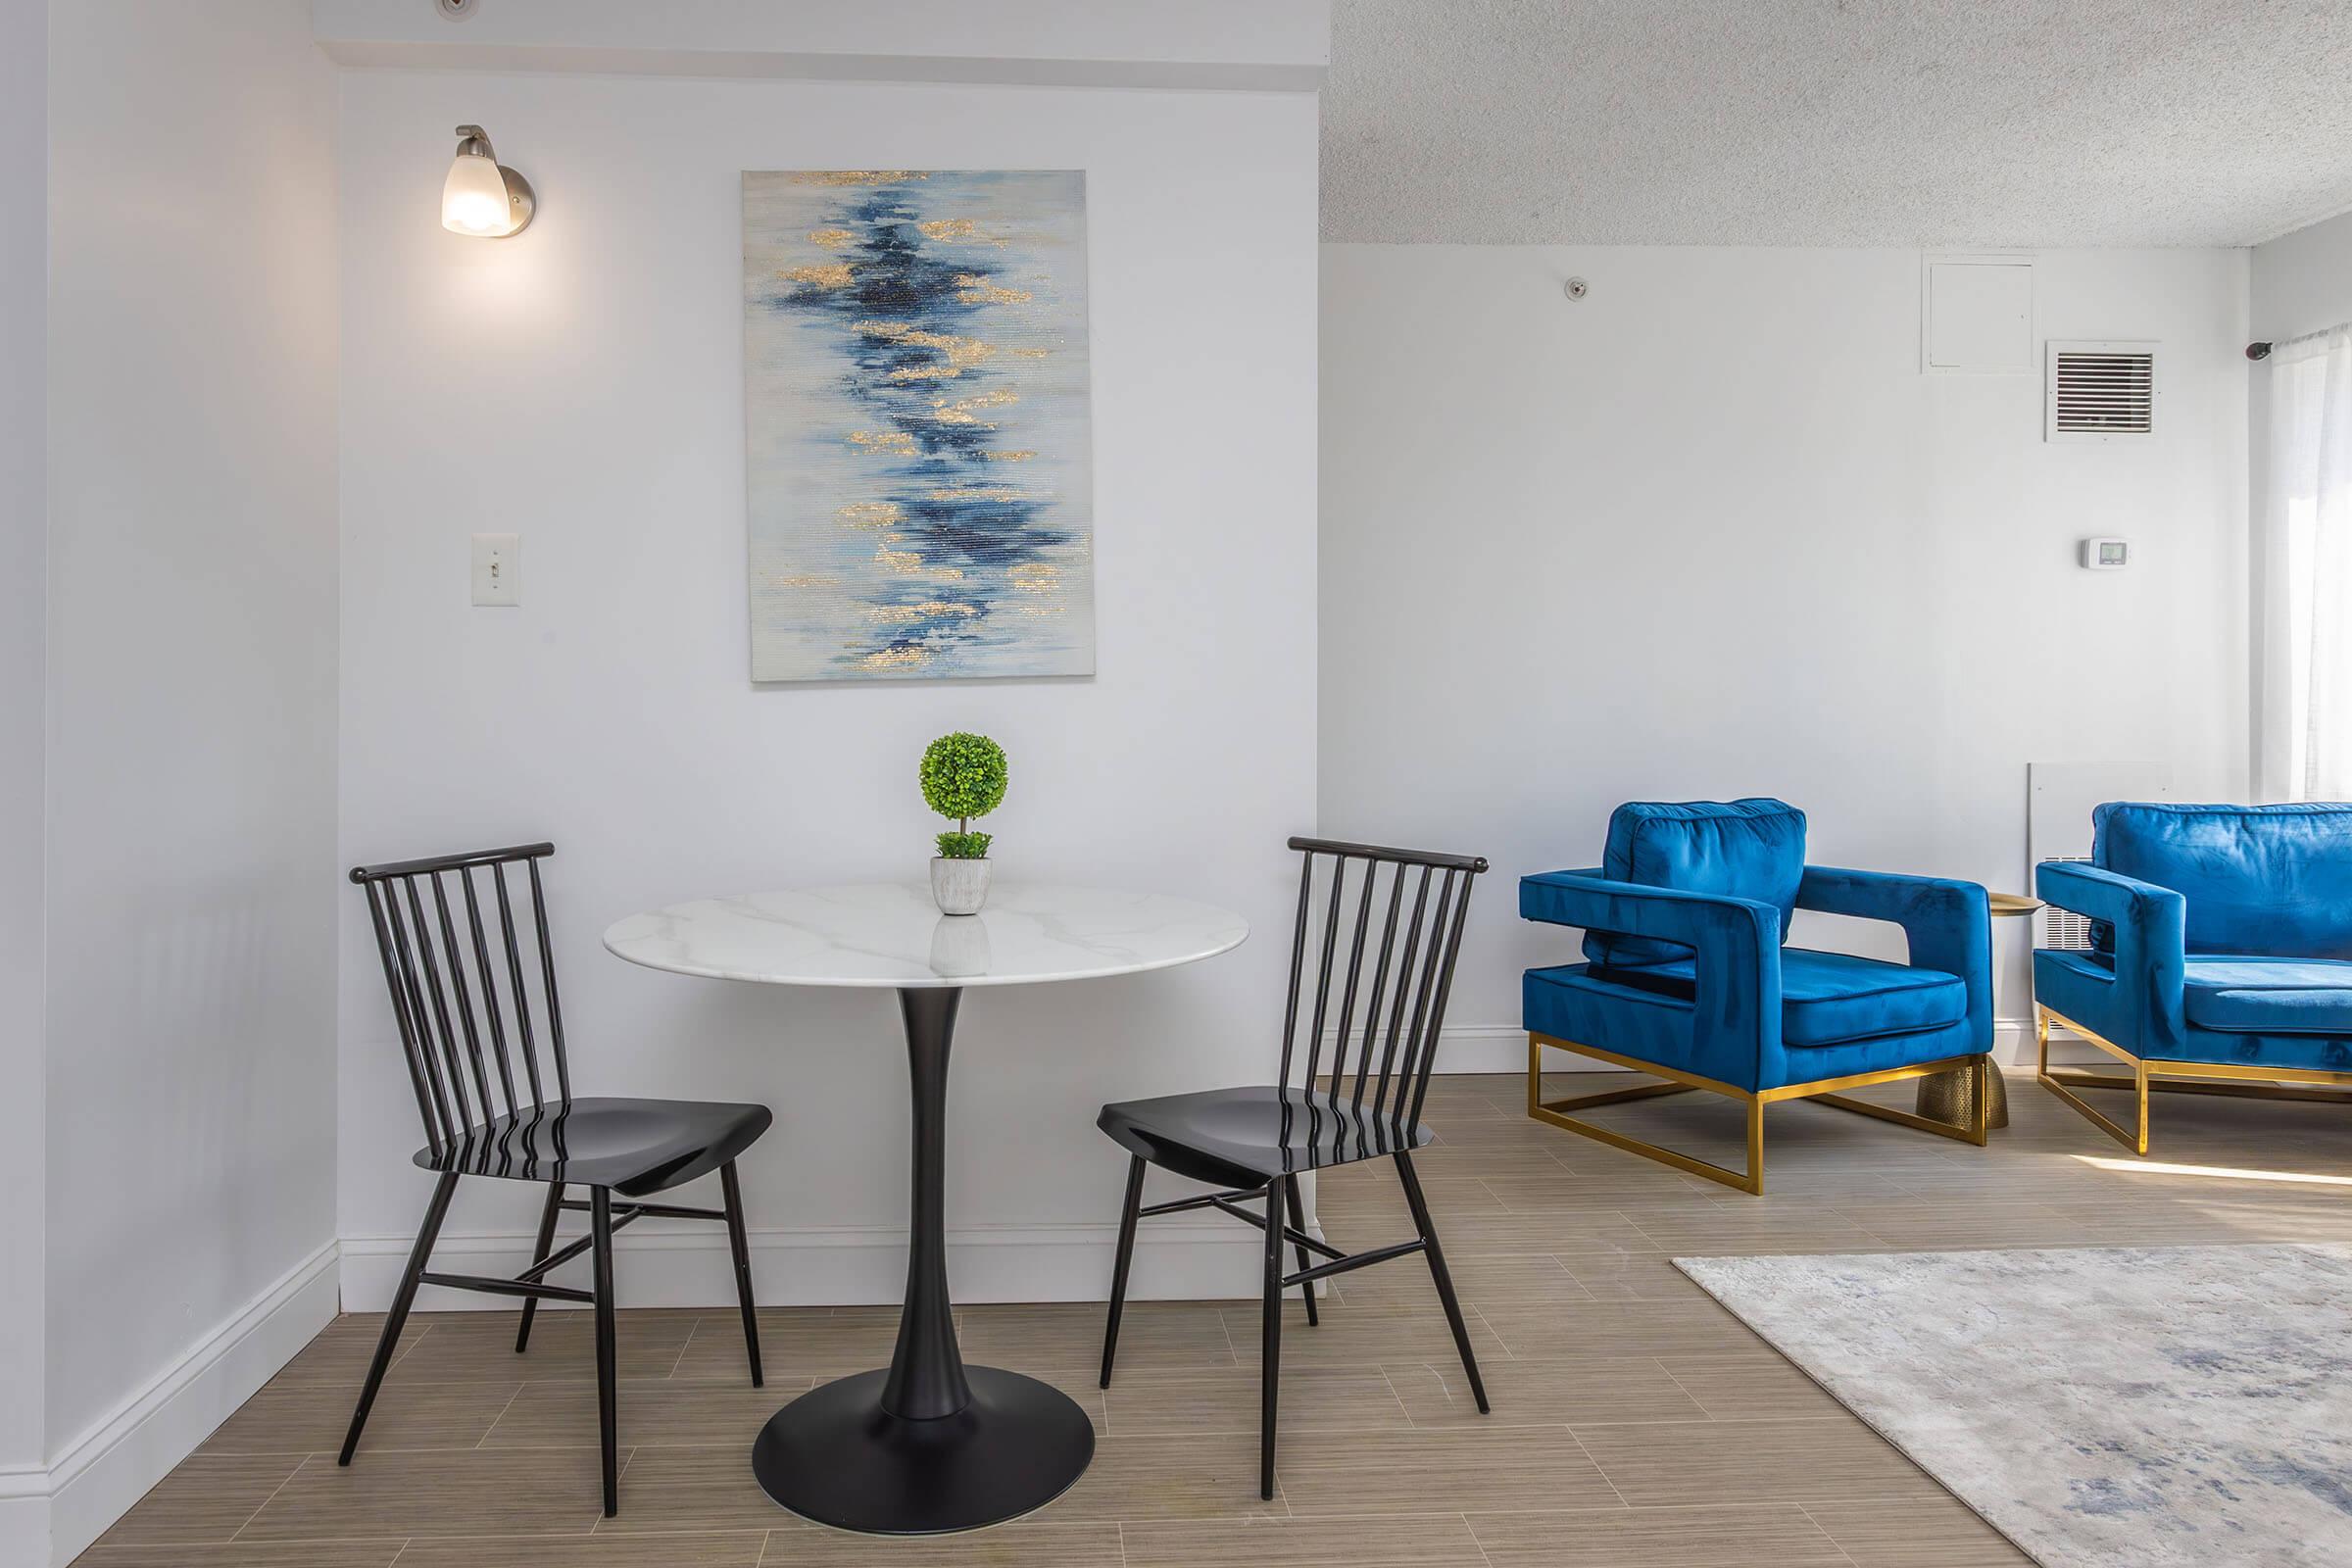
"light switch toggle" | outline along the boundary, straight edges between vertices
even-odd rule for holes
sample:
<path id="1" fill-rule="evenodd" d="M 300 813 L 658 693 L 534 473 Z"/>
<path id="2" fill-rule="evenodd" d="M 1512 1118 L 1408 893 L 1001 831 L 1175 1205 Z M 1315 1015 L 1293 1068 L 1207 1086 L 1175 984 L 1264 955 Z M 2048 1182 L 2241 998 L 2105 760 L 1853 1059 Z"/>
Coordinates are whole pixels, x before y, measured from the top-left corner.
<path id="1" fill-rule="evenodd" d="M 471 602 L 474 606 L 511 607 L 519 606 L 519 535 L 510 534 L 476 534 L 472 536 Z"/>

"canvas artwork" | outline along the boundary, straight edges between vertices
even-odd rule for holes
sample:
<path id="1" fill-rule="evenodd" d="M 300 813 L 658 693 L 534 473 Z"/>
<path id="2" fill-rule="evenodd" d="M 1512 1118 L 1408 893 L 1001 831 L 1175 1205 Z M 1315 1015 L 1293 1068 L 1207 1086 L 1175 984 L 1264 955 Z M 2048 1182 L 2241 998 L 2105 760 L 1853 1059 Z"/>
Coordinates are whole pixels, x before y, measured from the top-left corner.
<path id="1" fill-rule="evenodd" d="M 743 176 L 752 665 L 755 681 L 1085 675 L 1094 672 L 1093 589 L 1084 179 L 1082 172 L 865 171 L 748 172 Z"/>

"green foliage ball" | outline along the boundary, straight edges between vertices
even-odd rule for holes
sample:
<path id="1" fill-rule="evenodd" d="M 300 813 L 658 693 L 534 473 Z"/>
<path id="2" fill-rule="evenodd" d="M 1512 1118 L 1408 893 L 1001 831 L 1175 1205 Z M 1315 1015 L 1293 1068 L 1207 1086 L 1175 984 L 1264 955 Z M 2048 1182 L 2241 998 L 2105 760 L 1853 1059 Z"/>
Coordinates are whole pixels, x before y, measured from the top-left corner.
<path id="1" fill-rule="evenodd" d="M 1004 751 L 988 736 L 956 731 L 932 741 L 922 756 L 919 774 L 924 799 L 934 811 L 961 822 L 987 814 L 1002 802 L 1006 788 L 1007 766 Z"/>

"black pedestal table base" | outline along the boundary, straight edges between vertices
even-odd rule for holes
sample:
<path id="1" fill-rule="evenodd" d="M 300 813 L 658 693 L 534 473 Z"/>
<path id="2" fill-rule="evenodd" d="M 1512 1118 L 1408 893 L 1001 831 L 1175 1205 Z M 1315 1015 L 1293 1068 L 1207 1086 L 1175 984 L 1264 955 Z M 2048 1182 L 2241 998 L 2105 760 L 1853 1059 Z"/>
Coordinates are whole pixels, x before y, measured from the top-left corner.
<path id="1" fill-rule="evenodd" d="M 777 1412 L 753 1446 L 753 1472 L 771 1498 L 799 1515 L 837 1528 L 878 1534 L 932 1534 L 979 1528 L 1033 1511 L 1061 1494 L 1086 1471 L 1096 1446 L 1092 1422 L 1076 1401 L 1047 1384 L 994 1367 L 964 1367 L 972 1399 L 955 1415 L 908 1420 L 889 1414 L 878 1398 L 888 1372 L 872 1370 L 821 1386 Z"/>
<path id="2" fill-rule="evenodd" d="M 752 1449 L 754 1474 L 769 1496 L 798 1515 L 838 1528 L 877 1534 L 933 1534 L 980 1528 L 1032 1511 L 1062 1494 L 1085 1472 L 1096 1446 L 1091 1419 L 1074 1400 L 1047 1384 L 1001 1369 L 963 1365 L 956 1340 L 945 1269 L 944 1151 L 949 1054 L 960 989 L 901 989 L 912 1092 L 913 1164 L 909 1270 L 893 1364 L 820 1386 L 775 1413 Z"/>

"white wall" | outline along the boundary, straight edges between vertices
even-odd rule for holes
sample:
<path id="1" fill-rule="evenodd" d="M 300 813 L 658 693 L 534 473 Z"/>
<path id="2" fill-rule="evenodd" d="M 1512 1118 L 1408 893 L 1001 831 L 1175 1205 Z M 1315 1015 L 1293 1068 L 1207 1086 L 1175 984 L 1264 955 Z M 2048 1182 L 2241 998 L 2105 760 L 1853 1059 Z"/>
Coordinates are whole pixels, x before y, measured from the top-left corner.
<path id="1" fill-rule="evenodd" d="M 106 1520 L 180 1455 L 146 1418 L 196 1369 L 237 1352 L 249 1311 L 333 1245 L 335 621 L 332 73 L 311 42 L 301 0 L 248 0 L 193 7 L 158 0 L 60 0 L 49 16 L 48 681 L 47 1443 L 54 1486 L 89 1489 L 58 1500 L 58 1550 L 76 1550 L 77 1520 Z M 198 1390 L 234 1404 L 257 1379 L 239 1362 Z M 89 1471 L 125 1443 L 137 1463 Z M 211 1422 L 183 1401 L 191 1446 Z"/>
<path id="2" fill-rule="evenodd" d="M 1124 1164 L 1092 1123 L 1103 1100 L 1249 1078 L 1271 1067 L 1293 861 L 1281 842 L 1314 815 L 1315 104 L 1312 95 L 744 82 L 356 70 L 342 83 L 343 855 L 347 863 L 552 837 L 558 963 L 583 1090 L 768 1102 L 778 1126 L 743 1165 L 762 1300 L 895 1300 L 904 1276 L 907 1084 L 892 997 L 769 990 L 649 973 L 601 951 L 604 926 L 631 911 L 711 893 L 889 875 L 919 879 L 933 830 L 913 782 L 920 747 L 951 727 L 992 732 L 1011 753 L 1012 792 L 993 818 L 1000 876 L 1156 888 L 1243 909 L 1260 934 L 1233 956 L 1154 976 L 970 997 L 960 1018 L 950 1153 L 952 1269 L 964 1298 L 1101 1294 Z M 739 172 L 867 167 L 1084 168 L 1089 196 L 1100 675 L 1085 681 L 752 687 L 747 676 Z M 420 1138 L 361 903 L 343 899 L 341 1223 L 347 1306 L 381 1304 L 428 1192 L 408 1158 Z M 479 121 L 540 193 L 535 224 L 511 242 L 465 241 L 436 226 L 452 124 Z M 704 1226 L 699 1250 L 641 1254 L 663 1240 L 649 1223 L 624 1238 L 623 1299 L 730 1299 L 722 1244 Z M 1138 1270 L 1141 1291 L 1228 1290 L 1249 1279 L 1249 1236 L 1172 1224 Z M 486 1184 L 460 1190 L 444 1253 L 520 1253 L 538 1195 Z M 467 537 L 479 529 L 521 533 L 521 609 L 468 608 Z"/>
<path id="3" fill-rule="evenodd" d="M 46 483 L 46 6 L 0 7 L 0 1188 L 13 1199 L 0 1276 L 0 1566 L 25 1568 L 46 1560 L 43 1345 L 44 1021 L 43 928 Z"/>
<path id="4" fill-rule="evenodd" d="M 2145 444 L 2044 444 L 2041 378 L 1919 375 L 1920 257 L 1899 251 L 1331 246 L 1323 263 L 1320 826 L 1328 833 L 1488 854 L 1497 871 L 1473 920 L 1451 1013 L 1453 1064 L 1523 1065 L 1517 977 L 1528 965 L 1576 957 L 1572 936 L 1517 920 L 1515 878 L 1529 871 L 1598 863 L 1608 811 L 1622 800 L 1781 795 L 1808 810 L 1812 859 L 2025 886 L 2026 765 L 2034 760 L 2169 760 L 2179 798 L 2238 796 L 2245 787 L 2244 252 L 2045 253 L 2037 266 L 2039 336 L 2160 340 L 2160 433 Z M 2000 1014 L 2027 1015 L 2023 922 L 2003 923 Z M 2140 560 L 2120 575 L 2077 568 L 2077 539 L 2130 535 Z M 1900 936 L 1799 916 L 1805 932 L 1899 955 Z M 1592 284 L 1580 304 L 1560 292 L 1572 272 Z"/>
<path id="5" fill-rule="evenodd" d="M 2250 340 L 2281 341 L 2352 321 L 2352 214 L 2346 214 L 2258 245 L 2250 255 Z M 2253 738 L 2255 764 L 2268 798 L 2289 799 L 2286 740 L 2278 736 L 2266 762 L 2260 727 L 2265 710 L 2263 643 L 2264 552 L 2257 548 L 2250 593 L 2255 625 L 2256 663 L 2250 680 L 2258 733 Z M 2251 514 L 2259 524 L 2268 503 L 2267 470 L 2271 451 L 2270 368 L 2257 365 L 2251 373 L 2248 417 Z M 2284 679 L 2284 651 L 2275 653 L 2277 679 Z"/>
<path id="6" fill-rule="evenodd" d="M 2255 339 L 2283 339 L 2325 329 L 2352 319 L 2352 212 L 2255 246 L 2251 254 L 2251 327 Z"/>

